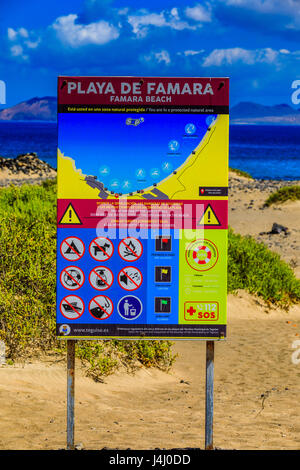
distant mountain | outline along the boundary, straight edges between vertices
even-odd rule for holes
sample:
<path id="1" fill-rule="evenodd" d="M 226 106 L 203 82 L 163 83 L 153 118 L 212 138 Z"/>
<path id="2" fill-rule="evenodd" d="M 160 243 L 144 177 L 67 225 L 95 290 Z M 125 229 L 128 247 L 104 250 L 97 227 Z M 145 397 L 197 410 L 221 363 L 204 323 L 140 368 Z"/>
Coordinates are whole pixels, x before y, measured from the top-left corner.
<path id="1" fill-rule="evenodd" d="M 287 104 L 280 104 L 272 106 L 268 106 L 250 102 L 241 102 L 230 109 L 230 124 L 269 124 L 292 125 L 300 125 L 300 110 L 294 109 Z M 22 102 L 16 105 L 0 111 L 0 120 L 13 121 L 25 120 L 30 121 L 40 120 L 45 121 L 56 121 L 57 117 L 57 97 L 46 96 L 41 98 L 37 97 Z"/>
<path id="2" fill-rule="evenodd" d="M 18 104 L 0 111 L 0 120 L 11 121 L 11 120 L 16 121 L 24 120 L 27 121 L 39 120 L 44 121 L 56 121 L 57 117 L 57 101 L 56 97 L 47 96 L 42 98 L 36 97 L 22 102 Z"/>
<path id="3" fill-rule="evenodd" d="M 300 111 L 293 108 L 287 104 L 282 104 L 270 106 L 263 105 L 251 102 L 241 102 L 231 108 L 230 113 L 230 120 L 231 124 L 269 124 L 292 125 L 300 125 Z"/>

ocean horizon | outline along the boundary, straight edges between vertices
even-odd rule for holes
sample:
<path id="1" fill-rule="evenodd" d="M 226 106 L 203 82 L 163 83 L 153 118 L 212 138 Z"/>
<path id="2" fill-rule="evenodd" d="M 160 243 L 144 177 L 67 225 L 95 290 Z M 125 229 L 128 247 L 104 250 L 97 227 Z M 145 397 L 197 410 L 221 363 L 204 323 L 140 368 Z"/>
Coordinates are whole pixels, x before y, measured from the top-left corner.
<path id="1" fill-rule="evenodd" d="M 230 125 L 229 142 L 229 166 L 248 172 L 255 178 L 259 179 L 290 180 L 300 180 L 300 130 L 298 126 L 258 125 Z M 35 152 L 41 160 L 45 161 L 56 169 L 57 129 L 57 122 L 31 121 L 0 121 L 0 156 L 7 158 L 14 158 L 18 155 Z"/>

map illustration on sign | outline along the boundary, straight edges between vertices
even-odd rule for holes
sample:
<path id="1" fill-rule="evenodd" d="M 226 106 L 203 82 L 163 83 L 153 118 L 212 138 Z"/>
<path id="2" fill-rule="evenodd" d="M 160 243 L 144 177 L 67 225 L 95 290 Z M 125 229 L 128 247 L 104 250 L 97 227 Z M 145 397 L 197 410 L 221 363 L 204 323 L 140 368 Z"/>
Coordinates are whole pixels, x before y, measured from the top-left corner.
<path id="1" fill-rule="evenodd" d="M 160 339 L 164 338 L 225 339 L 227 324 L 227 301 L 228 163 L 229 106 L 229 82 L 228 78 L 174 77 L 59 77 L 58 81 L 57 226 L 57 334 L 60 338 L 91 339 L 115 338 Z"/>

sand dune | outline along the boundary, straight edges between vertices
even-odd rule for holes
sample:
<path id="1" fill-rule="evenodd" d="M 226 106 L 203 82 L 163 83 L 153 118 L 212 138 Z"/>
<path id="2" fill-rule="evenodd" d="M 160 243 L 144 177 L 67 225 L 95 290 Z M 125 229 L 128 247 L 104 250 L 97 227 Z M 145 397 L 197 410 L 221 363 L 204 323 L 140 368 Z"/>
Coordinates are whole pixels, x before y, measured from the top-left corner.
<path id="1" fill-rule="evenodd" d="M 288 313 L 277 310 L 267 311 L 261 303 L 244 292 L 236 296 L 229 295 L 229 337 L 227 341 L 216 343 L 215 412 L 215 446 L 226 449 L 298 449 L 300 445 L 300 419 L 299 388 L 300 366 L 292 363 L 291 358 L 293 341 L 300 338 L 300 306 L 293 307 Z M 104 384 L 94 382 L 85 376 L 79 362 L 77 366 L 76 395 L 76 443 L 82 443 L 84 448 L 99 449 L 105 447 L 138 449 L 184 447 L 203 447 L 204 435 L 204 416 L 205 342 L 180 341 L 175 344 L 174 349 L 179 356 L 171 373 L 143 369 L 133 376 L 122 372 L 107 378 Z M 55 358 L 50 357 L 41 361 L 20 365 L 0 367 L 0 449 L 58 449 L 65 447 L 66 433 L 66 378 L 65 361 L 55 362 Z"/>
<path id="2" fill-rule="evenodd" d="M 216 343 L 215 404 L 214 439 L 215 446 L 225 449 L 300 449 L 300 365 L 292 364 L 293 342 L 300 339 L 300 305 L 295 306 L 287 313 L 278 309 L 268 310 L 261 301 L 243 292 L 236 296 L 230 295 L 228 301 L 228 340 Z M 142 449 L 184 447 L 204 447 L 204 418 L 205 342 L 181 341 L 174 344 L 174 350 L 179 356 L 170 374 L 154 370 L 141 369 L 133 376 L 122 371 L 106 379 L 104 384 L 96 383 L 85 376 L 81 364 L 77 363 L 76 380 L 76 422 L 75 441 L 90 449 L 100 449 L 104 447 Z M 57 449 L 66 447 L 66 364 L 64 358 L 58 361 L 54 355 L 35 362 L 0 367 L 0 449 Z M 267 195 L 283 183 L 260 183 L 231 175 L 230 212 L 230 223 L 237 232 L 251 235 L 267 244 L 293 265 L 295 272 L 299 275 L 299 262 L 300 232 L 298 222 L 300 218 L 300 203 L 287 203 L 283 206 L 273 206 L 267 209 L 260 209 Z M 290 235 L 259 235 L 270 230 L 274 221 L 289 227 Z"/>

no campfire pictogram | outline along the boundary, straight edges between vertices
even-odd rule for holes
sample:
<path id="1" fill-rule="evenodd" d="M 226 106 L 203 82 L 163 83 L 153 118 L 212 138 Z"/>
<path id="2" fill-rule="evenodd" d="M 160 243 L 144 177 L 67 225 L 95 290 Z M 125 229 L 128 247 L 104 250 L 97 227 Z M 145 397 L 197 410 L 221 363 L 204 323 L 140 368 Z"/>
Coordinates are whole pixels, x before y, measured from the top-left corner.
<path id="1" fill-rule="evenodd" d="M 138 239 L 131 237 L 127 237 L 120 242 L 118 247 L 118 251 L 120 256 L 123 260 L 132 262 L 133 261 L 138 260 L 141 256 L 143 252 L 143 248 L 142 244 Z"/>

